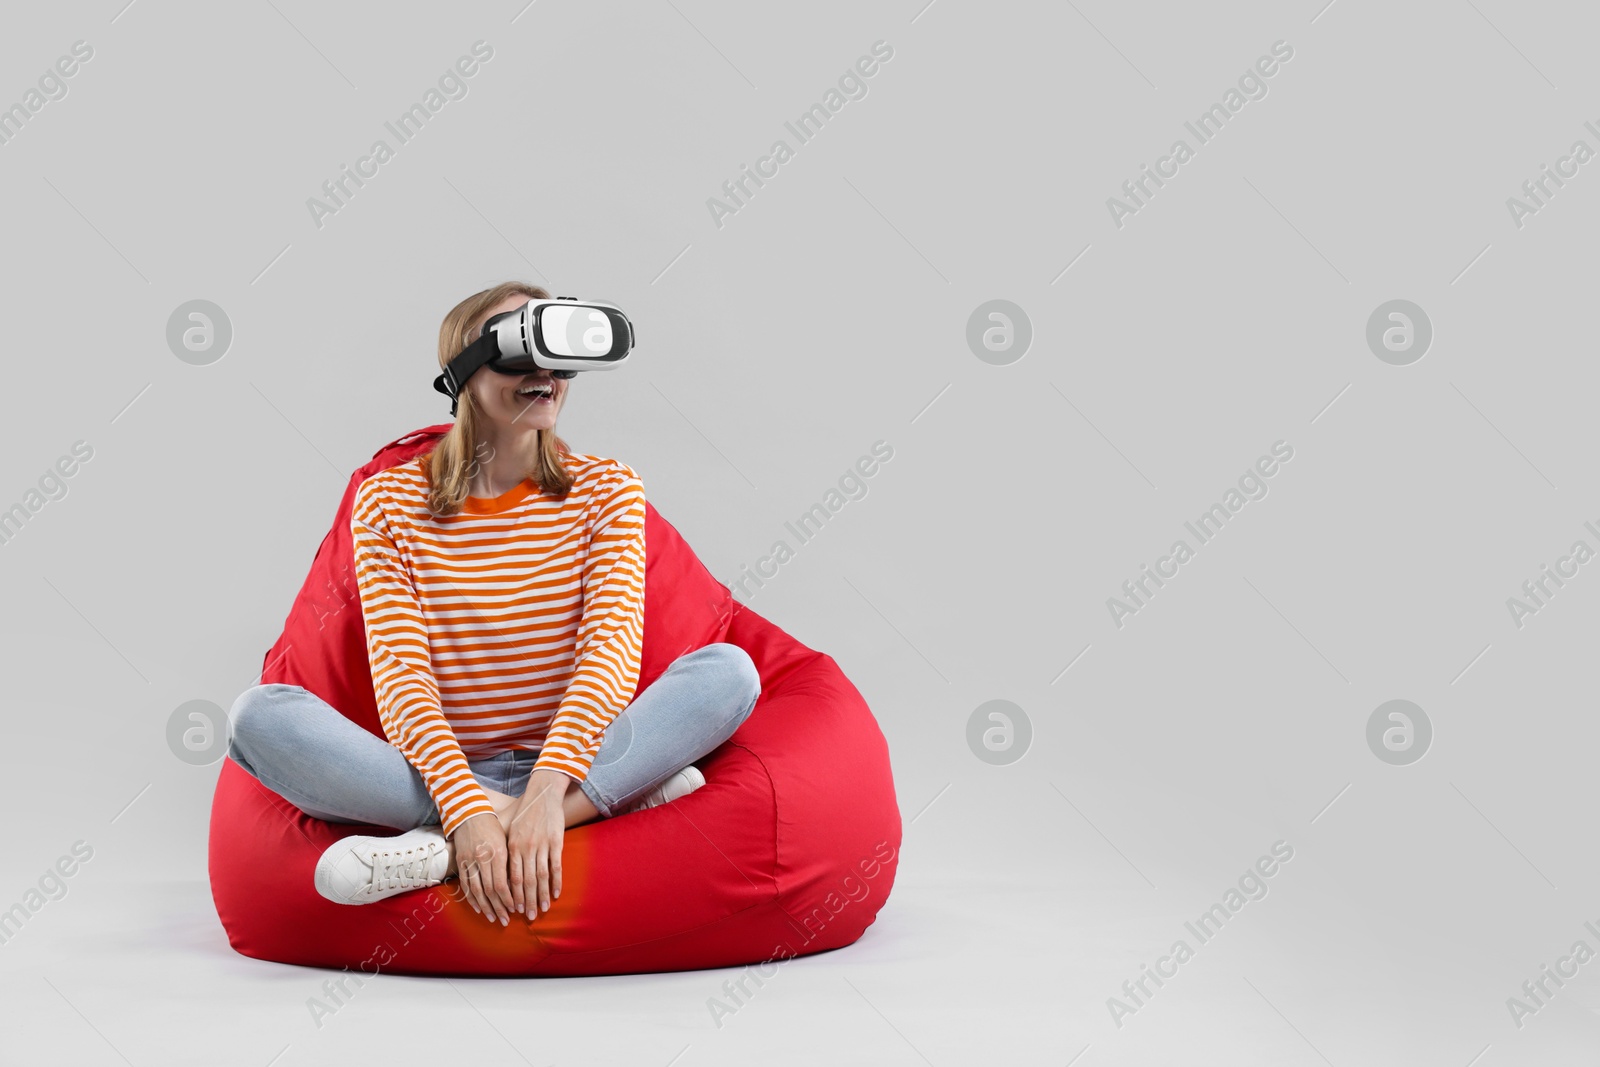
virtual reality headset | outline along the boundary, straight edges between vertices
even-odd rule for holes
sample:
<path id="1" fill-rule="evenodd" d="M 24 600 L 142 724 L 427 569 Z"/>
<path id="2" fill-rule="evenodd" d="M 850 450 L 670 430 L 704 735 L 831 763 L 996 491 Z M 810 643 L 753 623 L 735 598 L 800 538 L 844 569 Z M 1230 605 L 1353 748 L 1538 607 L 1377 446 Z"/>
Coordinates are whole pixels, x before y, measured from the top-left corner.
<path id="1" fill-rule="evenodd" d="M 552 300 L 532 299 L 517 309 L 494 316 L 486 322 L 479 338 L 466 346 L 433 382 L 435 390 L 452 398 L 451 416 L 456 414 L 459 397 L 469 378 L 483 367 L 509 375 L 527 374 L 543 367 L 559 378 L 571 378 L 580 370 L 609 370 L 625 361 L 636 340 L 631 322 L 615 305 L 600 301 L 581 301 L 571 297 L 559 297 Z"/>

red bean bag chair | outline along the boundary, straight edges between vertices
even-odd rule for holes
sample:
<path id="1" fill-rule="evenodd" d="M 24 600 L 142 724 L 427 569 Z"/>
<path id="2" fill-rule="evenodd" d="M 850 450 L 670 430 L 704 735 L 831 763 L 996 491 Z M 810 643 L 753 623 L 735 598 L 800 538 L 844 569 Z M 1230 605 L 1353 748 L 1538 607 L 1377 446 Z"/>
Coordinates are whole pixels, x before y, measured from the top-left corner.
<path id="1" fill-rule="evenodd" d="M 208 866 L 214 902 L 232 948 L 246 956 L 285 963 L 398 974 L 580 976 L 682 970 L 761 963 L 843 947 L 860 938 L 888 897 L 897 868 L 901 826 L 885 739 L 863 698 L 830 656 L 811 650 L 740 603 L 708 572 L 676 530 L 647 504 L 645 624 L 639 692 L 649 686 L 679 655 L 722 640 L 746 649 L 760 672 L 763 691 L 751 714 L 730 739 L 699 762 L 707 785 L 667 805 L 568 829 L 563 842 L 563 896 L 533 922 L 514 915 L 506 928 L 477 914 L 452 882 L 356 907 L 329 902 L 313 889 L 312 868 L 326 847 L 346 835 L 395 831 L 310 818 L 225 757 L 212 802 Z M 381 738 L 354 575 L 349 519 L 356 489 L 365 478 L 427 452 L 449 427 L 437 424 L 390 443 L 351 477 L 332 528 L 324 539 L 279 639 L 265 657 L 262 681 L 302 685 Z"/>

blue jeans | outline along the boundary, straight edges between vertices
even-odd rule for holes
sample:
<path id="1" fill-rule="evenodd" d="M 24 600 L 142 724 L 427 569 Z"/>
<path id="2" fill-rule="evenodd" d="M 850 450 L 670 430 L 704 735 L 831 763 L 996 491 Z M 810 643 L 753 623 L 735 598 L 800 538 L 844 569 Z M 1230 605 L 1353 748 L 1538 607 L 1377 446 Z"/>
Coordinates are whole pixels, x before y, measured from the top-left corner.
<path id="1" fill-rule="evenodd" d="M 335 823 L 363 823 L 405 830 L 441 822 L 440 815 L 422 777 L 396 746 L 364 729 L 303 687 L 273 683 L 254 686 L 240 695 L 230 710 L 229 757 L 263 784 L 311 816 Z M 746 651 L 729 643 L 713 643 L 681 656 L 610 723 L 581 788 L 602 817 L 608 817 L 727 740 L 750 714 L 760 693 L 760 677 Z M 485 788 L 520 797 L 539 752 L 514 749 L 467 763 L 475 779 Z"/>

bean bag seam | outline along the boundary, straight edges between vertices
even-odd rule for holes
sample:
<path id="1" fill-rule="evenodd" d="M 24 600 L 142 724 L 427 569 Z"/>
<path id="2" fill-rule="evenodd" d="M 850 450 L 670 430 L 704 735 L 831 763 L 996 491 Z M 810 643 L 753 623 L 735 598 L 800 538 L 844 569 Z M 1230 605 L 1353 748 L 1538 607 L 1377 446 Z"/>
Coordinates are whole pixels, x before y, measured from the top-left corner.
<path id="1" fill-rule="evenodd" d="M 773 800 L 772 831 L 772 846 L 773 864 L 768 876 L 772 883 L 772 902 L 780 902 L 781 893 L 778 881 L 778 872 L 781 866 L 778 810 L 779 796 L 776 784 L 760 755 L 747 746 L 735 742 L 731 739 L 725 743 L 748 753 L 760 768 L 767 781 Z"/>
<path id="2" fill-rule="evenodd" d="M 779 796 L 776 784 L 760 755 L 749 747 L 738 743 L 730 739 L 726 744 L 744 751 L 757 763 L 766 779 L 773 798 L 772 833 L 772 845 L 773 865 L 769 874 L 772 884 L 772 902 L 777 903 L 786 915 L 788 910 L 782 909 L 781 892 L 778 876 L 782 863 L 778 818 Z"/>
<path id="3" fill-rule="evenodd" d="M 782 865 L 782 847 L 780 842 L 778 812 L 778 793 L 775 782 L 760 755 L 746 746 L 740 745 L 759 765 L 772 788 L 774 801 L 773 814 L 773 844 L 774 866 L 772 874 L 774 886 L 774 893 L 772 902 L 791 925 L 799 929 L 803 927 L 789 910 L 783 899 L 783 894 L 778 884 L 778 873 Z"/>

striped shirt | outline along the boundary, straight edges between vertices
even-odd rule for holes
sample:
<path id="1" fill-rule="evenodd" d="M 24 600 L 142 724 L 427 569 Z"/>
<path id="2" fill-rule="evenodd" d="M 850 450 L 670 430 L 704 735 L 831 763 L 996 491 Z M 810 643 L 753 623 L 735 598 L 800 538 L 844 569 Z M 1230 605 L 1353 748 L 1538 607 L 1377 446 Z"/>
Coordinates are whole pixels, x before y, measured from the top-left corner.
<path id="1" fill-rule="evenodd" d="M 534 770 L 555 769 L 583 782 L 608 726 L 633 698 L 639 674 L 645 578 L 645 499 L 641 480 L 631 467 L 613 459 L 562 453 L 575 481 L 565 501 L 540 491 L 530 478 L 496 498 L 468 497 L 458 514 L 436 518 L 427 507 L 427 483 L 419 458 L 371 476 L 358 487 L 352 517 L 355 564 L 377 706 L 384 733 L 424 778 L 448 835 L 470 816 L 494 811 L 466 763 L 513 749 L 539 751 Z"/>

